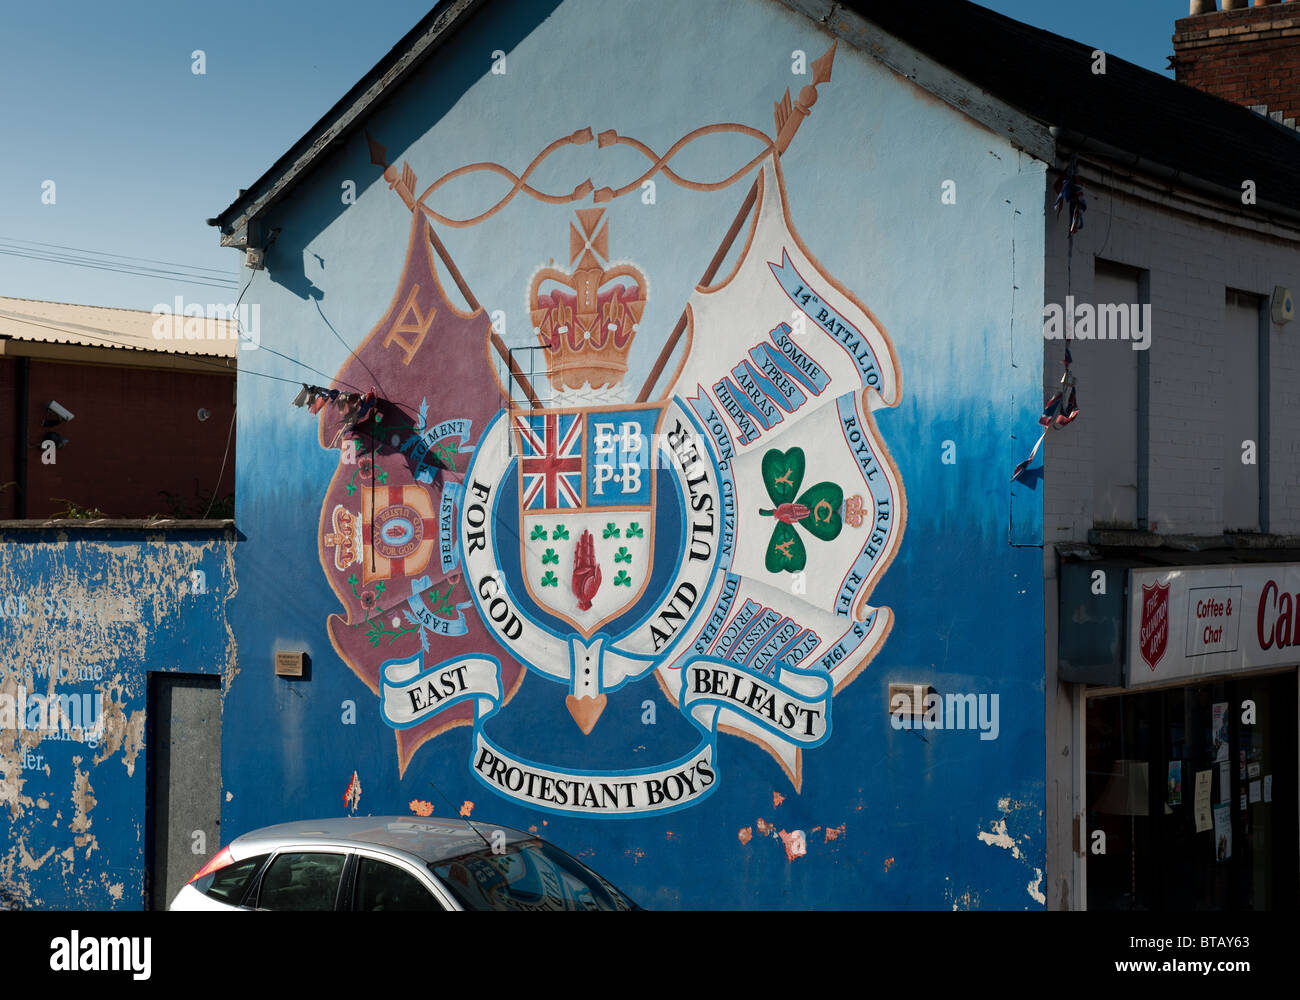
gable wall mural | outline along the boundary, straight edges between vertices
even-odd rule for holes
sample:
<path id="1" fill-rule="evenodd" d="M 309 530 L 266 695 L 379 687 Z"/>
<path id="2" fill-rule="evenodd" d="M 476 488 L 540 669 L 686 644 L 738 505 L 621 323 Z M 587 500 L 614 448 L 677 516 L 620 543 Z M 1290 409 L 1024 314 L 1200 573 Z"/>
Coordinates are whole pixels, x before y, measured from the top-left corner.
<path id="1" fill-rule="evenodd" d="M 1038 494 L 1008 485 L 1018 430 L 1040 407 L 1043 167 L 779 4 L 749 0 L 663 6 L 491 4 L 272 215 L 268 271 L 244 274 L 267 319 L 255 371 L 241 371 L 236 627 L 242 667 L 227 696 L 223 754 L 226 836 L 270 822 L 342 813 L 458 816 L 535 831 L 586 861 L 647 906 L 1035 907 L 1042 904 L 1043 710 L 1041 549 Z M 313 668 L 304 681 L 273 676 L 276 650 L 306 650 Z M 601 51 L 589 70 L 556 53 Z M 889 695 L 892 683 L 916 700 L 916 718 Z M 955 178 L 957 204 L 940 200 Z"/>

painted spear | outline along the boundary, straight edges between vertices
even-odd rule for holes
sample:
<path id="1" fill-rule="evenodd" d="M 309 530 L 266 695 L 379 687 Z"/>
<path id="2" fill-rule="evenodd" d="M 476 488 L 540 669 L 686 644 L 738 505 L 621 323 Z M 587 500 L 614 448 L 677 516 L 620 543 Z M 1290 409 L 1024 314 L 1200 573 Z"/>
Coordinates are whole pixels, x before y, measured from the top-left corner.
<path id="1" fill-rule="evenodd" d="M 812 82 L 802 88 L 797 101 L 792 102 L 788 87 L 780 102 L 774 104 L 776 135 L 775 144 L 777 155 L 783 154 L 818 98 L 817 88 L 831 79 L 832 66 L 837 42 L 833 42 L 830 48 L 812 64 Z M 704 286 L 711 284 L 755 204 L 759 184 L 756 177 L 736 217 L 728 230 L 699 283 Z M 637 402 L 647 402 L 669 359 L 675 350 L 687 323 L 687 312 L 685 308 L 658 357 L 637 398 Z"/>

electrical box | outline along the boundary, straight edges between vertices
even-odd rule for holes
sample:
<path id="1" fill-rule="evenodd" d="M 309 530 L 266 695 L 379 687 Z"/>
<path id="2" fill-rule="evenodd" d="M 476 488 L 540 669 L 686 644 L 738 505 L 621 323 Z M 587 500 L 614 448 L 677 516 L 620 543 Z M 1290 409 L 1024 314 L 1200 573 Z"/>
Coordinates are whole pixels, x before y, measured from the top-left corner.
<path id="1" fill-rule="evenodd" d="M 1283 286 L 1276 286 L 1274 292 L 1272 300 L 1272 319 L 1275 324 L 1281 325 L 1289 322 L 1295 318 L 1295 303 L 1293 294 L 1289 289 Z"/>

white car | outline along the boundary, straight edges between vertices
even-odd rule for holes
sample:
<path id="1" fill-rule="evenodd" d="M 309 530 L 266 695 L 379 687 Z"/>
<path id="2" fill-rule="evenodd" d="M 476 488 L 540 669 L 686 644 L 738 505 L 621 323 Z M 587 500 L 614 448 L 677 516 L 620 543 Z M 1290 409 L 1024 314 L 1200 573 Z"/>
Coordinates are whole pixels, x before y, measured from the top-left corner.
<path id="1" fill-rule="evenodd" d="M 547 841 L 513 829 L 464 820 L 429 820 L 407 817 L 351 817 L 275 825 L 242 835 L 216 853 L 174 898 L 170 910 L 631 910 L 640 908 L 606 880 Z"/>

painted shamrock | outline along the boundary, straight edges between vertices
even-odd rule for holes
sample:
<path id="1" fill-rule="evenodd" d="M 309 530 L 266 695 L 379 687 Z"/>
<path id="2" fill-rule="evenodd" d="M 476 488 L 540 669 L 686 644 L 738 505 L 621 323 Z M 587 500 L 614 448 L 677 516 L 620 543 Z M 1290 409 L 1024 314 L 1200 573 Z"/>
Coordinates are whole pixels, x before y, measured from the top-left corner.
<path id="1" fill-rule="evenodd" d="M 765 566 L 769 572 L 796 572 L 804 569 L 807 559 L 803 542 L 795 527 L 796 523 L 819 540 L 830 541 L 837 537 L 842 529 L 843 489 L 833 482 L 825 481 L 817 483 L 800 494 L 805 468 L 805 455 L 801 448 L 792 448 L 785 452 L 770 448 L 763 456 L 761 467 L 763 481 L 771 500 L 778 505 L 775 509 L 760 509 L 760 515 L 773 517 L 777 520 L 766 551 Z"/>
<path id="2" fill-rule="evenodd" d="M 553 539 L 558 540 L 566 540 L 570 537 L 568 529 L 560 523 L 554 526 L 552 533 Z"/>
<path id="3" fill-rule="evenodd" d="M 558 564 L 559 558 L 558 554 L 551 548 L 547 548 L 543 554 L 541 560 L 542 566 L 551 563 Z"/>
<path id="4" fill-rule="evenodd" d="M 542 578 L 540 582 L 542 587 L 549 586 L 558 586 L 558 579 L 553 571 L 547 570 Z"/>
<path id="5" fill-rule="evenodd" d="M 644 531 L 641 527 L 638 522 L 632 522 L 626 530 L 626 536 L 628 539 L 644 537 Z"/>
<path id="6" fill-rule="evenodd" d="M 545 528 L 541 525 L 536 525 L 533 530 L 529 540 L 546 540 L 548 536 Z"/>
<path id="7" fill-rule="evenodd" d="M 611 537 L 619 537 L 620 531 L 618 527 L 612 522 L 608 522 L 603 533 L 603 538 L 608 539 Z"/>
<path id="8" fill-rule="evenodd" d="M 621 546 L 614 556 L 614 563 L 623 562 L 631 563 L 632 559 L 631 555 L 626 546 Z"/>

